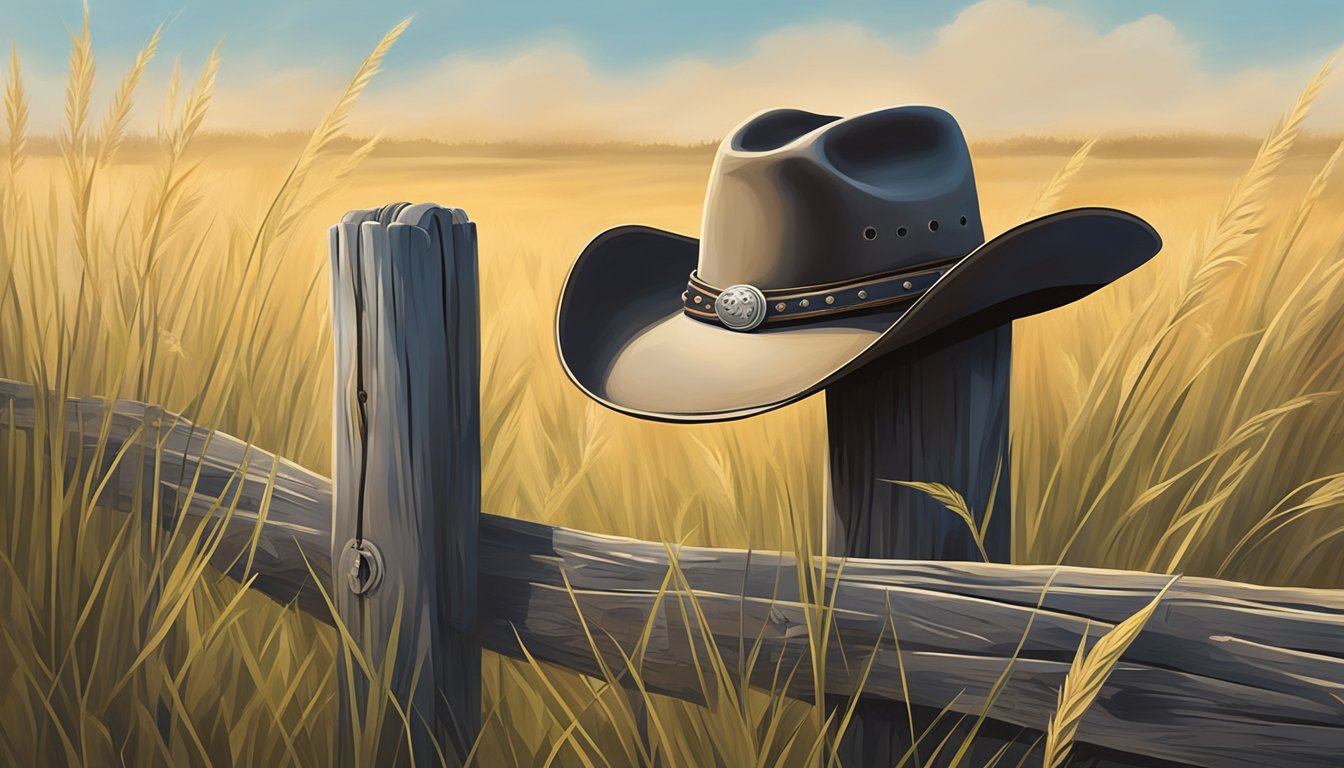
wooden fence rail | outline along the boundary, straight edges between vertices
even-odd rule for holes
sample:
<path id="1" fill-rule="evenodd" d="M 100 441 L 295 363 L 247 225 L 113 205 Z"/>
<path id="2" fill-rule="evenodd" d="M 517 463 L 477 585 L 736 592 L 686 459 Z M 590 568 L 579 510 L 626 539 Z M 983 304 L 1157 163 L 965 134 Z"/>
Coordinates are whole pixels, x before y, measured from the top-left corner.
<path id="1" fill-rule="evenodd" d="M 651 616 L 653 629 L 639 673 L 652 692 L 705 704 L 716 697 L 712 676 L 705 686 L 688 669 L 712 647 L 731 675 L 769 686 L 777 668 L 798 668 L 788 694 L 812 696 L 807 613 L 816 609 L 794 557 L 786 553 L 668 546 L 482 514 L 479 519 L 478 638 L 487 650 L 518 657 L 520 640 L 536 658 L 580 673 L 600 675 L 600 665 L 580 622 L 587 623 L 605 663 L 617 671 L 625 666 L 613 642 L 630 651 Z M 1344 591 L 1267 587 L 1188 577 L 1177 580 L 1084 719 L 1077 739 L 1126 752 L 1203 766 L 1331 765 L 1344 749 Z M 1084 632 L 1094 638 L 1147 603 L 1171 577 L 1115 570 L 967 563 L 818 558 L 801 566 L 825 571 L 825 594 L 834 590 L 834 628 L 823 678 L 827 693 L 849 695 L 870 654 L 877 650 L 862 696 L 903 701 L 902 665 L 911 702 L 974 715 L 983 710 L 990 691 L 1026 631 L 1009 683 L 989 707 L 993 719 L 1041 730 L 1054 710 L 1056 694 Z M 332 618 L 304 563 L 327 585 L 333 584 L 331 480 L 239 441 L 139 403 L 78 399 L 37 401 L 27 384 L 0 380 L 0 440 L 22 441 L 36 451 L 51 443 L 33 431 L 39 409 L 62 410 L 71 467 L 94 451 L 107 416 L 106 464 L 128 440 L 142 439 L 145 416 L 164 419 L 158 428 L 160 493 L 181 516 L 206 523 L 218 496 L 238 500 L 213 560 L 241 581 L 247 550 L 256 541 L 254 589 L 330 622 Z M 109 508 L 125 508 L 144 468 L 129 460 L 154 461 L 154 451 L 128 451 L 100 502 Z M 275 478 L 268 506 L 263 504 L 272 470 Z M 659 596 L 672 569 L 671 589 Z"/>

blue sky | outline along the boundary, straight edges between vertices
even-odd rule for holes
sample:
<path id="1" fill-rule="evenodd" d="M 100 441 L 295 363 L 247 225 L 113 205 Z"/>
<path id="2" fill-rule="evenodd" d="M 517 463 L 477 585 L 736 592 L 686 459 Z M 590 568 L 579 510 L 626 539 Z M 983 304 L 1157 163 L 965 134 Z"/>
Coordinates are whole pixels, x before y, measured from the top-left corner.
<path id="1" fill-rule="evenodd" d="M 180 53 L 189 71 L 221 37 L 226 55 L 222 90 L 303 89 L 302 83 L 336 87 L 388 26 L 410 14 L 416 20 L 389 59 L 383 87 L 394 91 L 397 81 L 445 84 L 448 73 L 492 71 L 543 52 L 561 57 L 596 85 L 579 96 L 602 97 L 601 108 L 620 111 L 609 91 L 639 88 L 639 76 L 665 81 L 686 62 L 730 72 L 759 53 L 762 41 L 782 32 L 803 50 L 810 50 L 809 29 L 824 37 L 841 28 L 905 57 L 927 52 L 975 6 L 1018 7 L 1031 33 L 1051 26 L 1032 19 L 1067 19 L 1071 25 L 1057 28 L 1072 37 L 1125 38 L 1124 29 L 1137 24 L 1158 44 L 1179 47 L 1176 59 L 1196 87 L 1278 77 L 1286 84 L 1310 71 L 1344 40 L 1344 3 L 1337 0 L 1258 1 L 1244 0 L 1185 0 L 1177 3 L 1146 0 L 998 0 L 936 3 L 854 0 L 827 3 L 778 0 L 771 2 L 596 0 L 592 2 L 332 2 L 261 0 L 92 0 L 94 44 L 106 71 L 117 72 L 160 21 L 168 22 L 160 58 L 167 62 Z M 55 81 L 63 74 L 68 29 L 78 26 L 82 4 L 76 0 L 0 0 L 0 38 L 16 41 L 32 76 Z M 1006 29 L 1003 40 L 978 38 L 964 49 L 966 58 L 986 57 L 1013 43 Z M 848 61 L 832 67 L 836 78 L 873 77 Z M 1145 41 L 1126 40 L 1128 54 L 1141 70 Z M 940 91 L 902 84 L 891 88 L 889 102 L 907 92 Z M 1056 69 L 1069 69 L 1067 41 L 1061 40 Z M 310 119 L 312 109 L 297 105 L 291 113 L 295 124 Z M 1004 130 L 1037 129 L 1033 123 L 1005 119 Z M 1139 87 L 1138 79 L 1118 84 L 1125 92 Z M 1032 44 L 1049 48 L 1055 41 L 1047 35 Z M 534 98 L 534 92 L 518 91 L 514 102 Z M 717 130 L 720 120 L 706 122 L 703 131 Z M 1154 128 L 1164 128 L 1163 117 L 1155 114 Z M 812 68 L 831 69 L 826 58 Z M 251 120 L 275 111 L 258 109 Z M 285 94 L 277 94 L 273 103 L 285 104 Z M 424 73 L 442 72 L 438 81 Z"/>
<path id="2" fill-rule="evenodd" d="M 491 53 L 521 50 L 542 41 L 565 40 L 579 47 L 599 66 L 615 69 L 646 66 L 686 54 L 715 58 L 741 55 L 745 43 L 776 27 L 810 22 L 844 20 L 888 30 L 908 44 L 920 44 L 971 2 L 922 2 L 855 0 L 832 2 L 777 0 L 770 2 L 599 0 L 588 3 L 444 0 L 411 2 L 318 2 L 306 0 L 92 0 L 92 9 L 100 48 L 115 56 L 133 53 L 156 23 L 168 20 L 168 48 L 203 52 L 222 37 L 232 55 L 247 55 L 280 65 L 348 61 L 350 51 L 363 51 L 385 29 L 403 16 L 414 15 L 417 21 L 398 49 L 393 65 L 437 58 L 449 51 Z M 1344 4 L 1335 0 L 1189 0 L 1161 2 L 1150 0 L 1082 0 L 1035 3 L 1078 11 L 1103 28 L 1157 13 L 1169 18 L 1201 48 L 1204 61 L 1212 68 L 1240 68 L 1326 54 L 1344 42 Z M 78 25 L 82 6 L 78 0 L 4 0 L 0 5 L 4 36 L 18 42 L 26 55 L 45 65 L 60 64 L 66 52 L 64 29 Z"/>

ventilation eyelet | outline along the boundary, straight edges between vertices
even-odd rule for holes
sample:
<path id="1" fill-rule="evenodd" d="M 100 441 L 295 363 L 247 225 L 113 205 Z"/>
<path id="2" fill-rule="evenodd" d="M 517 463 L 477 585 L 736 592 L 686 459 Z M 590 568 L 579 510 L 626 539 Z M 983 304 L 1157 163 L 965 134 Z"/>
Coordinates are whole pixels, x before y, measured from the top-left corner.
<path id="1" fill-rule="evenodd" d="M 865 240 L 871 241 L 876 239 L 878 233 L 876 227 L 869 226 L 863 230 L 863 236 Z"/>
<path id="2" fill-rule="evenodd" d="M 898 237 L 904 237 L 909 233 L 906 227 L 902 226 L 897 229 L 896 233 Z"/>
<path id="3" fill-rule="evenodd" d="M 960 225 L 962 226 L 966 226 L 968 222 L 968 218 L 964 215 L 960 217 Z"/>
<path id="4" fill-rule="evenodd" d="M 932 232 L 936 232 L 939 228 L 939 224 L 938 220 L 934 219 L 929 221 L 928 225 L 928 229 Z"/>

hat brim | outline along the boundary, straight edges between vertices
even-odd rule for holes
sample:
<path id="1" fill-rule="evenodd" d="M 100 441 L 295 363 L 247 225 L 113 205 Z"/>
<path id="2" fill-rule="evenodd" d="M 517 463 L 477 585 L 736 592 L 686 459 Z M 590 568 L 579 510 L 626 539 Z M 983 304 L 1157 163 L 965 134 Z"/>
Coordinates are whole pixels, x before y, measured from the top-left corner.
<path id="1" fill-rule="evenodd" d="M 934 337 L 950 340 L 1075 301 L 1129 272 L 1159 252 L 1162 240 L 1151 226 L 1134 215 L 1107 208 L 1081 208 L 1049 215 L 1022 224 L 985 243 L 955 264 L 933 287 L 911 304 L 743 333 L 686 317 L 680 296 L 698 259 L 698 240 L 645 226 L 624 226 L 605 231 L 592 240 L 574 263 L 562 290 L 557 315 L 557 343 L 562 365 L 570 379 L 593 399 L 614 410 L 642 418 L 678 422 L 724 421 L 758 414 L 807 397 L 880 355 Z"/>

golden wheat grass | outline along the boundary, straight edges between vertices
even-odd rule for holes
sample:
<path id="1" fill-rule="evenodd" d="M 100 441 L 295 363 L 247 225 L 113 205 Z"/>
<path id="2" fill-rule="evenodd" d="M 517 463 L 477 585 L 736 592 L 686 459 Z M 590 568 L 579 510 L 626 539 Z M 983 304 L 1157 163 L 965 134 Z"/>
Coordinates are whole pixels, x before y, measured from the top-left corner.
<path id="1" fill-rule="evenodd" d="M 1084 166 L 1096 143 L 1094 138 L 1082 144 L 1069 159 L 1041 189 L 1037 194 L 1033 203 L 1026 215 L 1028 219 L 1038 217 L 1054 211 L 1058 208 L 1065 193 Z"/>
<path id="2" fill-rule="evenodd" d="M 137 89 L 160 42 L 156 31 L 117 86 L 96 130 L 90 122 L 95 67 L 87 17 L 73 37 L 64 126 L 59 144 L 59 173 L 46 160 L 36 169 L 27 151 L 27 101 L 17 54 L 12 52 L 6 84 L 5 182 L 0 198 L 1 370 L 56 392 L 41 404 L 32 440 L 10 429 L 0 442 L 5 492 L 0 503 L 5 567 L 13 576 L 0 598 L 6 620 L 0 667 L 24 675 L 17 694 L 0 702 L 0 762 L 19 764 L 47 757 L 72 763 L 200 764 L 221 761 L 254 764 L 329 764 L 333 755 L 332 732 L 317 715 L 332 708 L 334 645 L 312 621 L 255 598 L 246 586 L 228 585 L 208 567 L 223 530 L 221 522 L 185 527 L 158 491 L 160 443 L 143 433 L 106 461 L 103 457 L 111 423 L 105 410 L 98 440 L 89 452 L 67 441 L 65 394 L 76 390 L 183 405 L 195 397 L 191 383 L 165 373 L 153 356 L 165 337 L 162 319 L 197 332 L 187 343 L 196 351 L 221 328 L 223 302 L 210 303 L 213 278 L 239 275 L 220 260 L 248 239 L 200 223 L 202 193 L 195 182 L 200 159 L 187 156 L 206 114 L 219 64 L 218 52 L 209 56 L 200 80 L 180 107 L 169 107 L 151 184 L 138 184 L 118 163 Z M 131 514 L 108 514 L 100 500 L 126 481 L 117 468 L 140 461 L 155 469 L 134 479 Z M 46 714 L 18 732 L 9 728 L 24 711 Z M 220 519 L 228 520 L 237 498 L 214 501 Z M 69 477 L 61 469 L 77 450 L 82 462 Z"/>
<path id="3" fill-rule="evenodd" d="M 1193 249 L 1173 297 L 1155 290 L 1133 310 L 1101 358 L 1087 393 L 1068 427 L 1036 508 L 1059 510 L 1056 499 L 1074 497 L 1081 503 L 1064 508 L 1074 517 L 1071 523 L 1043 528 L 1041 514 L 1027 512 L 1027 543 L 1055 562 L 1067 562 L 1075 545 L 1085 538 L 1109 548 L 1124 538 L 1116 526 L 1095 532 L 1094 516 L 1131 496 L 1130 512 L 1116 518 L 1125 523 L 1147 521 L 1154 537 L 1128 540 L 1135 553 L 1147 548 L 1142 566 L 1184 567 L 1202 531 L 1222 515 L 1247 478 L 1264 477 L 1252 466 L 1275 457 L 1266 446 L 1243 457 L 1198 446 L 1233 439 L 1232 422 L 1224 422 L 1220 429 L 1199 429 L 1197 408 L 1228 417 L 1235 413 L 1211 399 L 1221 377 L 1255 347 L 1249 343 L 1264 329 L 1214 321 L 1214 316 L 1241 305 L 1252 320 L 1263 297 L 1231 304 L 1228 296 L 1243 294 L 1247 270 L 1240 270 L 1264 225 L 1271 182 L 1286 158 L 1329 71 L 1329 62 L 1315 74 L 1292 108 L 1266 138 L 1256 156 Z M 1263 413 L 1279 413 L 1283 404 L 1321 396 L 1308 390 L 1265 403 Z M 1154 497 L 1180 505 L 1159 529 L 1152 513 L 1165 510 Z M 1169 544 L 1175 551 L 1161 552 Z"/>
<path id="4" fill-rule="evenodd" d="M 27 129 L 29 117 L 29 97 L 24 89 L 21 62 L 17 45 L 11 45 L 5 88 L 6 135 L 5 140 L 8 177 L 11 184 L 8 188 L 14 192 L 14 183 L 22 166 L 27 138 Z"/>
<path id="5" fill-rule="evenodd" d="M 1112 671 L 1124 653 L 1141 632 L 1167 592 L 1179 577 L 1172 577 L 1145 607 L 1116 625 L 1099 638 L 1091 650 L 1087 650 L 1087 631 L 1083 633 L 1077 652 L 1060 690 L 1057 708 L 1047 727 L 1044 763 L 1045 768 L 1064 768 L 1082 719 L 1103 688 Z"/>
<path id="6" fill-rule="evenodd" d="M 882 480 L 888 482 L 917 490 L 933 498 L 958 517 L 968 528 L 983 560 L 988 562 L 989 558 L 984 545 L 984 532 L 988 522 L 988 516 L 983 525 L 977 525 L 973 513 L 962 495 L 957 491 L 943 484 L 933 482 Z M 989 502 L 991 510 L 993 505 L 993 496 L 991 495 Z"/>

